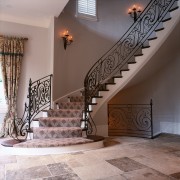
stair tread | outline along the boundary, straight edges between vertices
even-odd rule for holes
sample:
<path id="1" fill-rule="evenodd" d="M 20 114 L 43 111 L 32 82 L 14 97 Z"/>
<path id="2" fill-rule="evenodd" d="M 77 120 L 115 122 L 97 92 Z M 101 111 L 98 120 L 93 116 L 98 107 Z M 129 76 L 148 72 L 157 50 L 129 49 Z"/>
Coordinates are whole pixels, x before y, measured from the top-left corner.
<path id="1" fill-rule="evenodd" d="M 93 140 L 84 138 L 82 137 L 75 137 L 71 138 L 61 138 L 57 139 L 59 138 L 42 139 L 37 139 L 29 140 L 25 142 L 19 143 L 14 145 L 14 147 L 28 148 L 49 147 L 60 147 L 73 145 L 84 144 L 94 142 Z"/>
<path id="2" fill-rule="evenodd" d="M 57 120 L 81 120 L 81 118 L 77 117 L 41 117 L 36 120 L 44 120 L 49 119 L 50 121 L 54 119 Z"/>
<path id="3" fill-rule="evenodd" d="M 39 118 L 39 127 L 80 127 L 81 125 L 81 118 L 67 118 L 51 117 L 48 117 L 44 118 Z"/>
<path id="4" fill-rule="evenodd" d="M 55 130 L 81 130 L 81 127 L 33 127 L 33 131 L 36 130 L 50 130 L 48 131 Z"/>
<path id="5" fill-rule="evenodd" d="M 76 117 L 81 118 L 83 114 L 83 110 L 81 109 L 53 109 L 55 110 L 51 110 L 47 111 L 48 118 L 49 117 L 64 117 L 62 118 L 69 117 L 67 118 L 72 117 Z"/>
<path id="6" fill-rule="evenodd" d="M 60 112 L 61 111 L 82 111 L 82 109 L 50 109 L 52 110 L 47 110 L 47 112 L 56 111 Z"/>
<path id="7" fill-rule="evenodd" d="M 78 137 L 82 137 L 82 129 L 79 127 L 36 127 L 34 128 L 33 129 L 33 138 L 36 139 L 42 139 L 59 138 L 67 138 Z"/>
<path id="8" fill-rule="evenodd" d="M 84 109 L 84 102 L 59 102 L 58 104 L 57 102 L 59 109 L 82 109 L 80 110 Z"/>
<path id="9" fill-rule="evenodd" d="M 80 102 L 76 101 L 78 102 L 60 102 L 57 104 L 84 104 L 84 102 L 78 101 Z"/>

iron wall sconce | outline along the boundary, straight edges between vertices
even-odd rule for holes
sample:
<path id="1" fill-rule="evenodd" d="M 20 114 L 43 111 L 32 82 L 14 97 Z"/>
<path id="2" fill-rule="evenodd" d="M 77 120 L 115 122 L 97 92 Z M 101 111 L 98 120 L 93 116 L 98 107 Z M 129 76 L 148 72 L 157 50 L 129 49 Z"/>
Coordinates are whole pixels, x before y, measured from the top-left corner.
<path id="1" fill-rule="evenodd" d="M 141 12 L 141 7 L 138 7 L 137 9 L 136 5 L 132 5 L 134 6 L 128 10 L 128 14 L 130 14 L 130 15 L 134 20 L 134 22 L 136 22 Z"/>
<path id="2" fill-rule="evenodd" d="M 67 47 L 67 45 L 70 45 L 73 41 L 73 39 L 71 35 L 70 36 L 67 29 L 63 34 L 62 39 L 63 39 L 64 47 L 65 51 Z"/>

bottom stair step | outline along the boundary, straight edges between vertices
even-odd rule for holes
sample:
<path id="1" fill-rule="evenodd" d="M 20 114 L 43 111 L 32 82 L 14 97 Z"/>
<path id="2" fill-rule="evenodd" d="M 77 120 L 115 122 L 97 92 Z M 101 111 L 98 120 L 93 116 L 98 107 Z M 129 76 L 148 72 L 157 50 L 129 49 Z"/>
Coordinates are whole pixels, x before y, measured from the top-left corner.
<path id="1" fill-rule="evenodd" d="M 36 139 L 41 139 L 58 138 L 67 138 L 78 137 L 82 137 L 82 129 L 79 127 L 36 127 L 38 128 L 33 128 L 33 138 Z"/>
<path id="2" fill-rule="evenodd" d="M 82 137 L 76 137 L 74 138 L 61 138 L 57 139 L 59 138 L 45 139 L 37 139 L 29 140 L 25 142 L 19 143 L 14 145 L 13 147 L 22 148 L 37 148 L 54 147 L 60 147 L 73 145 L 84 144 L 94 142 L 93 140 L 84 138 Z"/>

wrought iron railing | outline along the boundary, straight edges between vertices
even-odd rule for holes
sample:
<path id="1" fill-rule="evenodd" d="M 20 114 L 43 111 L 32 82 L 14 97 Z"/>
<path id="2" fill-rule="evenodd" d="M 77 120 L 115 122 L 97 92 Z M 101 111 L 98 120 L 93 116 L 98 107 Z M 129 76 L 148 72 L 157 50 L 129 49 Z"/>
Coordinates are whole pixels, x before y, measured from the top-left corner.
<path id="1" fill-rule="evenodd" d="M 12 137 L 20 141 L 23 141 L 27 139 L 28 133 L 30 133 L 32 132 L 31 127 L 32 120 L 43 110 L 49 108 L 51 108 L 51 93 L 52 79 L 52 75 L 49 75 L 36 81 L 32 82 L 31 78 L 29 82 L 28 94 L 27 99 L 28 97 L 28 103 L 29 104 L 25 103 L 25 107 L 24 112 L 22 118 L 15 118 L 14 120 L 14 124 L 12 124 L 11 138 Z"/>
<path id="2" fill-rule="evenodd" d="M 156 29 L 166 15 L 172 7 L 176 0 L 152 0 L 140 15 L 137 20 L 128 30 L 116 44 L 96 62 L 89 71 L 86 76 L 84 81 L 85 97 L 85 125 L 87 130 L 90 123 L 89 112 L 89 105 L 92 102 L 92 98 L 98 95 L 99 90 L 107 81 L 115 76 L 121 76 L 121 72 L 124 66 L 128 64 L 132 59 L 137 52 L 142 48 L 144 43 L 147 41 L 150 36 Z"/>
<path id="3" fill-rule="evenodd" d="M 152 101 L 151 99 L 150 104 L 109 104 L 108 107 L 108 132 L 110 136 L 126 135 L 142 137 L 153 138 L 153 122 L 152 105 Z"/>

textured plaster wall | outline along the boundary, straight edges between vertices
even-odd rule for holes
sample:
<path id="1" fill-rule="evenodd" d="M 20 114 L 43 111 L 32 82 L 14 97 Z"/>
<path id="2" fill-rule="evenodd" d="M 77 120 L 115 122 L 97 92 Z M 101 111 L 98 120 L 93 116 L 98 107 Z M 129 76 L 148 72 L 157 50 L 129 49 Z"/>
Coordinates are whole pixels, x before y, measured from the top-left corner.
<path id="1" fill-rule="evenodd" d="M 18 96 L 18 115 L 20 118 L 24 109 L 24 104 L 27 99 L 28 87 L 29 80 L 31 77 L 32 81 L 34 81 L 47 75 L 51 73 L 52 73 L 52 68 L 50 68 L 52 63 L 52 59 L 50 59 L 51 53 L 50 55 L 50 50 L 51 46 L 50 43 L 50 39 L 53 35 L 49 35 L 54 29 L 43 28 L 25 25 L 14 23 L 0 21 L 0 34 L 11 36 L 18 36 L 27 37 L 28 39 L 29 40 L 25 42 L 25 53 L 22 64 Z"/>
<path id="2" fill-rule="evenodd" d="M 54 74 L 54 81 L 59 83 L 54 84 L 54 100 L 68 93 L 83 87 L 83 83 L 85 76 L 93 64 L 107 51 L 116 43 L 132 24 L 133 20 L 129 16 L 127 13 L 128 9 L 135 3 L 139 4 L 144 8 L 150 0 L 129 1 L 125 0 L 97 0 L 98 16 L 98 21 L 91 21 L 80 19 L 75 16 L 76 12 L 76 0 L 70 0 L 64 10 L 59 17 L 55 21 L 55 39 Z M 63 48 L 63 42 L 60 36 L 65 29 L 68 29 L 70 34 L 72 34 L 74 41 L 65 51 Z"/>

